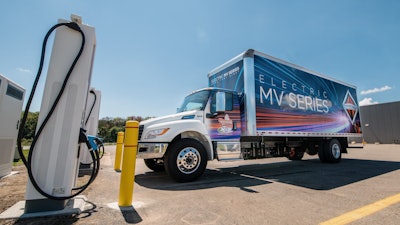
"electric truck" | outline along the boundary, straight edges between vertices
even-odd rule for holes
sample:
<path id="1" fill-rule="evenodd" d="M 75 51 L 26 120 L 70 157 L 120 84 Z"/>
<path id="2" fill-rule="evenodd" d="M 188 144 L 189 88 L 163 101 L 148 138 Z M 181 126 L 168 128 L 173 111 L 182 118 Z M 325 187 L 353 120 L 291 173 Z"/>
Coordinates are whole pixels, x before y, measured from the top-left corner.
<path id="1" fill-rule="evenodd" d="M 245 160 L 272 157 L 286 157 L 290 160 L 301 160 L 304 154 L 318 155 L 321 162 L 336 163 L 340 162 L 342 153 L 347 153 L 348 137 L 361 137 L 360 117 L 355 86 L 328 77 L 257 51 L 249 49 L 208 73 L 208 87 L 193 92 L 186 97 L 176 114 L 142 121 L 139 127 L 139 140 L 137 158 L 142 158 L 149 169 L 156 171 L 164 170 L 176 181 L 184 182 L 196 180 L 205 171 L 208 160 Z"/>

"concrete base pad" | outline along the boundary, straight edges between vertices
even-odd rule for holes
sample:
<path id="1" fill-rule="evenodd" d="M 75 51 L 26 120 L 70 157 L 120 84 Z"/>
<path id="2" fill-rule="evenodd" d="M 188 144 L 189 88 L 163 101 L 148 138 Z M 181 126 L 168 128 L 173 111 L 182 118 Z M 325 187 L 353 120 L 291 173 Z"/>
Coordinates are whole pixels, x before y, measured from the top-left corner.
<path id="1" fill-rule="evenodd" d="M 16 203 L 16 204 L 0 214 L 0 219 L 12 219 L 25 218 L 44 217 L 51 216 L 68 215 L 79 214 L 83 212 L 86 208 L 86 206 L 93 206 L 88 202 L 86 197 L 82 195 L 83 196 L 76 196 L 75 198 L 68 200 L 67 204 L 63 210 L 49 211 L 40 212 L 32 213 L 25 213 L 25 201 L 20 201 Z"/>
<path id="2" fill-rule="evenodd" d="M 108 207 L 112 209 L 124 211 L 124 210 L 129 209 L 129 210 L 133 207 L 134 209 L 138 209 L 143 207 L 144 203 L 139 201 L 134 201 L 131 206 L 127 206 L 125 207 L 123 206 L 119 206 L 118 203 L 119 202 L 115 202 L 107 204 Z"/>

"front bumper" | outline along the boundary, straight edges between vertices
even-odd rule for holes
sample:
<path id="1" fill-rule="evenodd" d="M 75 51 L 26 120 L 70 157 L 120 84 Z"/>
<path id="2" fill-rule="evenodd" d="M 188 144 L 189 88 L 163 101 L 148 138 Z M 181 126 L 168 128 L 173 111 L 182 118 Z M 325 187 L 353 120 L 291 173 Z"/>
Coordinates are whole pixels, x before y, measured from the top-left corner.
<path id="1" fill-rule="evenodd" d="M 167 149 L 169 143 L 140 143 L 139 141 L 137 156 L 137 158 L 148 159 L 164 158 L 163 157 Z"/>

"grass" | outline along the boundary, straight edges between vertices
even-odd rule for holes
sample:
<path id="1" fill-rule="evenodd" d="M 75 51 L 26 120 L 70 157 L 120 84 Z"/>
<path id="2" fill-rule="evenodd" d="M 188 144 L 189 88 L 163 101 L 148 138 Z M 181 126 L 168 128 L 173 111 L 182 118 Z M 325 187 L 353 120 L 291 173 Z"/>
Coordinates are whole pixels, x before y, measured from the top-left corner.
<path id="1" fill-rule="evenodd" d="M 17 160 L 14 160 L 13 165 L 14 166 L 24 165 L 23 164 L 23 163 L 21 159 Z M 23 149 L 23 153 L 26 159 L 28 157 L 29 149 Z M 17 148 L 16 151 L 18 151 Z"/>

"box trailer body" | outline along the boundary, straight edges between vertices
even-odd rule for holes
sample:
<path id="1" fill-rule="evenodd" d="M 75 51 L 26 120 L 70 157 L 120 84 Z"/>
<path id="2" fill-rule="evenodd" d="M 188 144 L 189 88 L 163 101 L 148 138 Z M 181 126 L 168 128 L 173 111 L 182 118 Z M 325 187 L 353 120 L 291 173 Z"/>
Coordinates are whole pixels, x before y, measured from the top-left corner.
<path id="1" fill-rule="evenodd" d="M 209 73 L 209 86 L 223 88 L 235 91 L 240 95 L 244 95 L 245 100 L 243 113 L 246 121 L 242 135 L 249 136 L 321 136 L 325 137 L 330 136 L 334 137 L 343 136 L 359 136 L 360 123 L 356 95 L 356 88 L 351 85 L 338 81 L 261 53 L 250 50 L 219 67 Z"/>
<path id="2" fill-rule="evenodd" d="M 205 168 L 206 160 L 214 160 L 250 159 L 285 156 L 292 160 L 300 160 L 305 152 L 311 155 L 317 154 L 322 162 L 340 162 L 342 153 L 346 153 L 347 137 L 361 137 L 359 108 L 357 102 L 356 87 L 250 49 L 211 71 L 208 75 L 209 87 L 194 92 L 187 96 L 176 114 L 142 122 L 140 126 L 138 157 L 144 158 L 147 166 L 155 171 L 165 169 L 177 181 L 190 181 L 201 175 Z"/>

